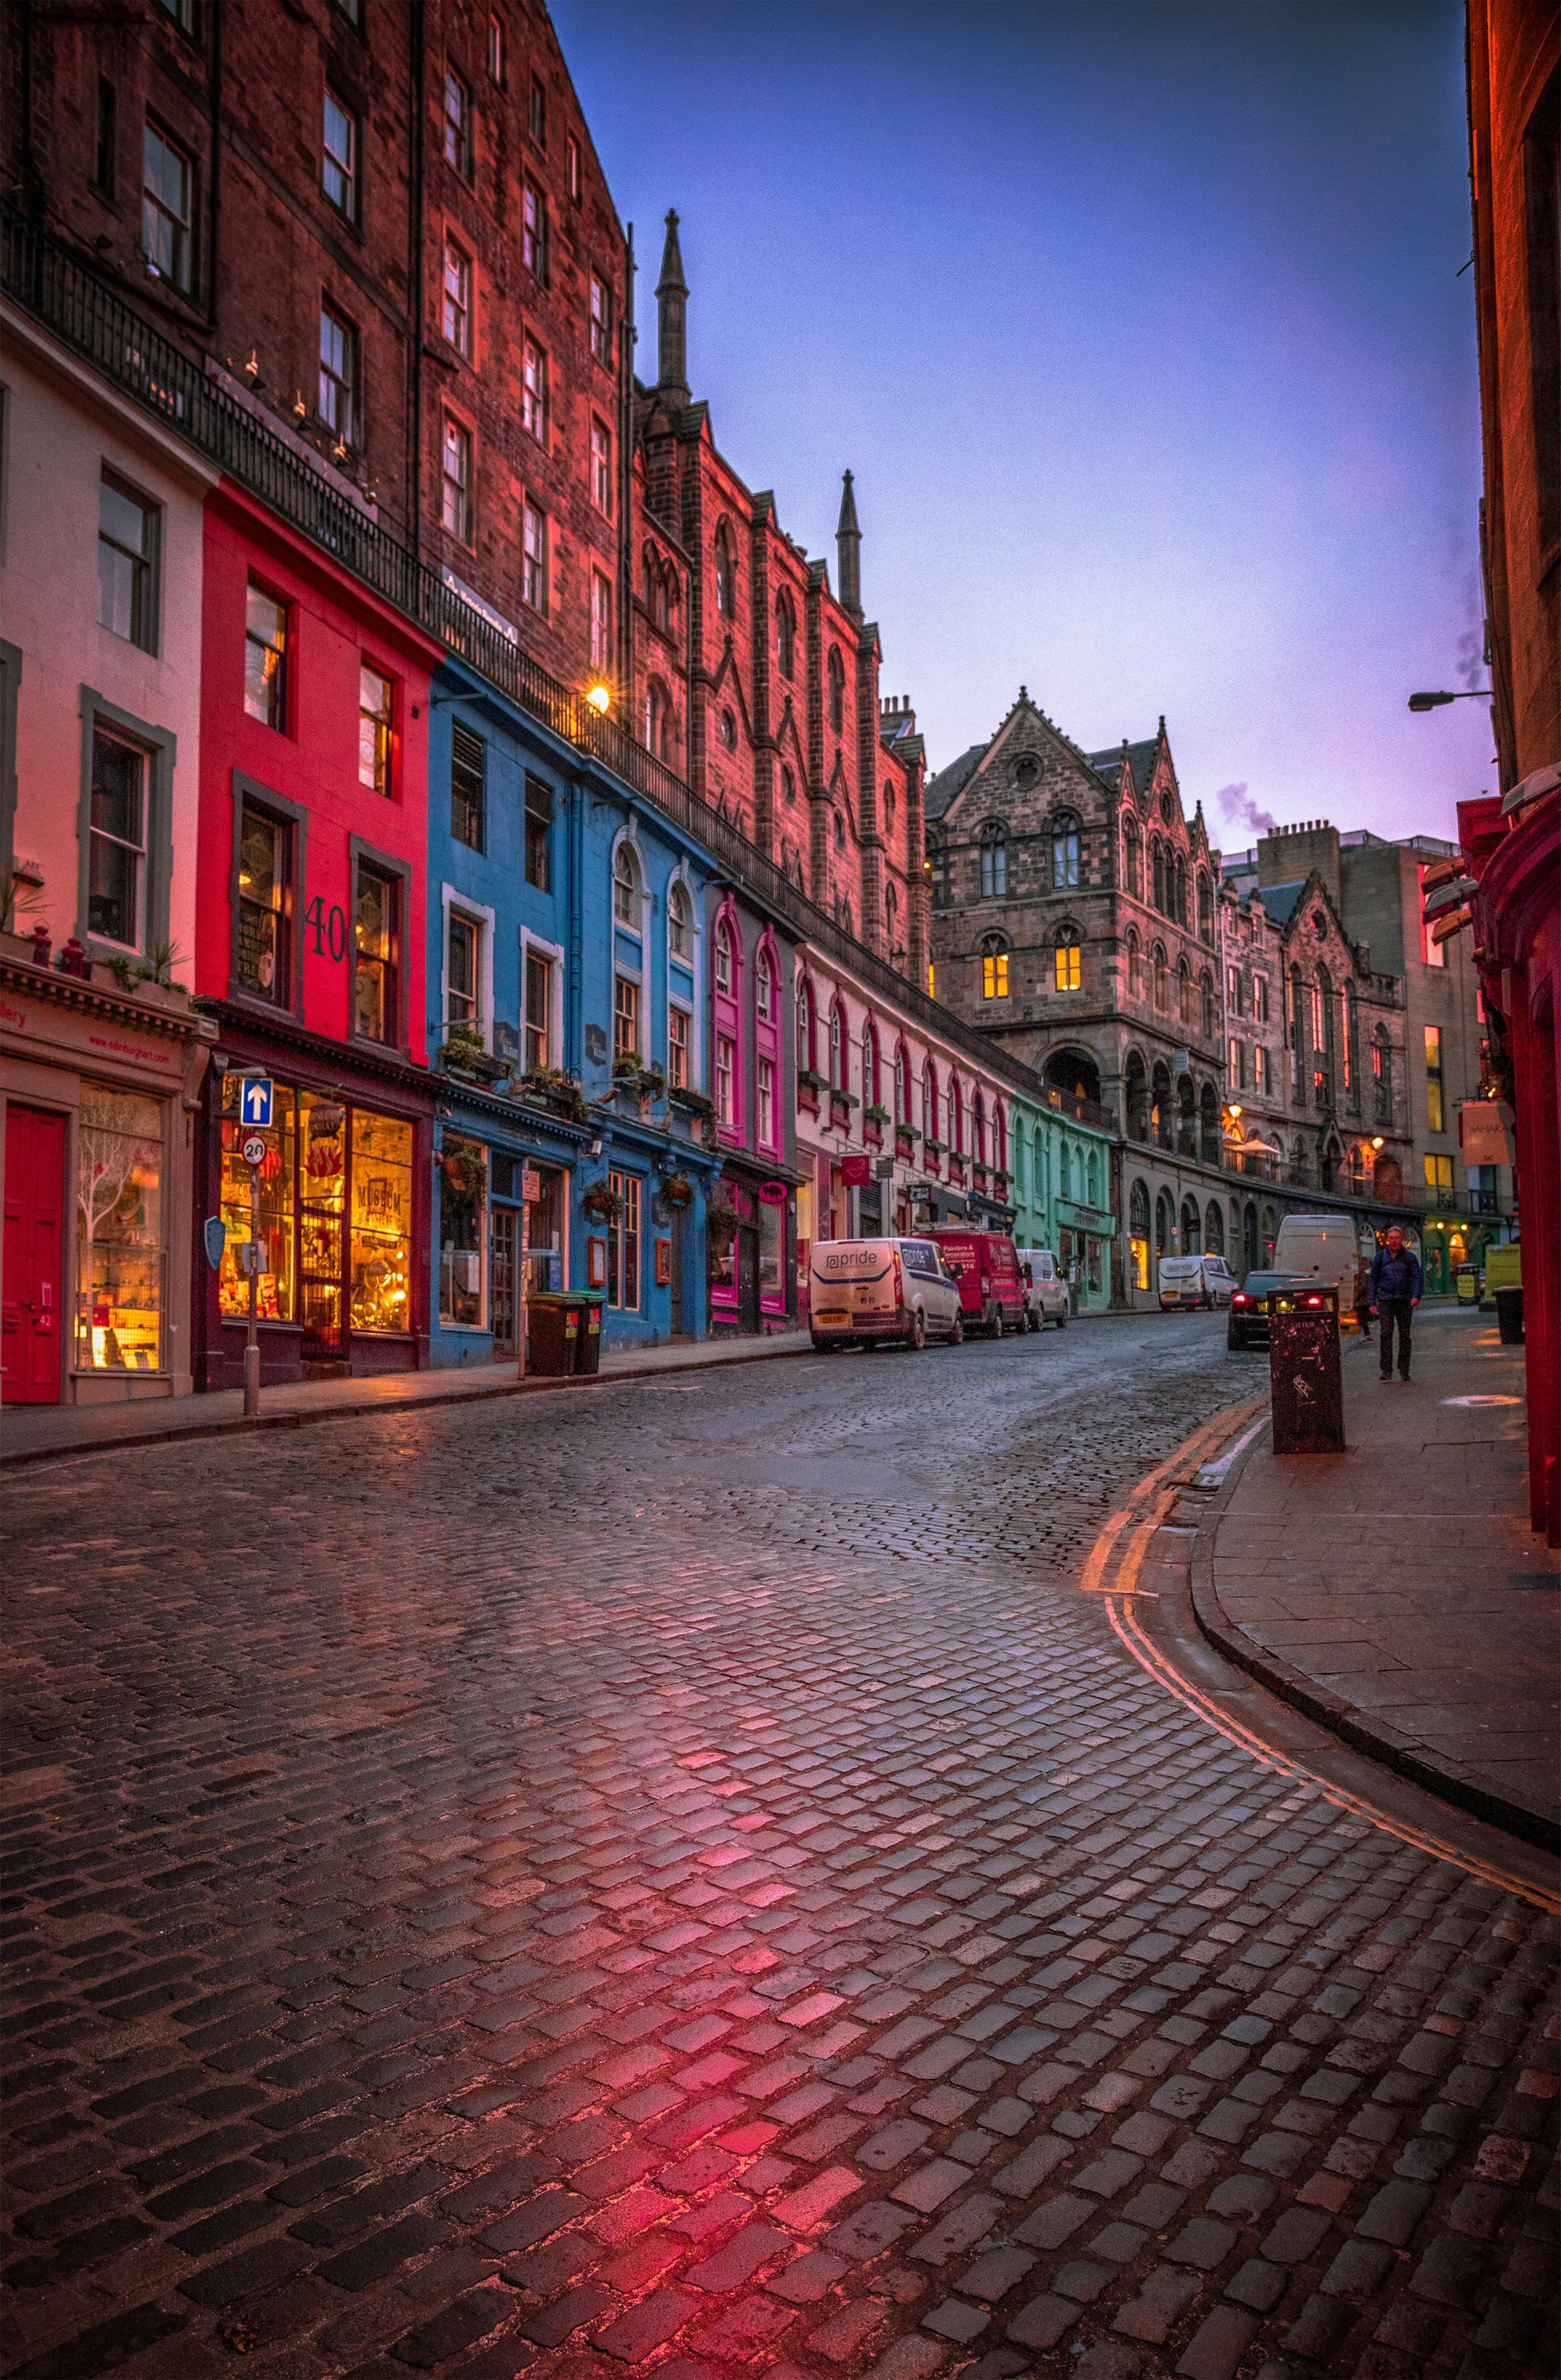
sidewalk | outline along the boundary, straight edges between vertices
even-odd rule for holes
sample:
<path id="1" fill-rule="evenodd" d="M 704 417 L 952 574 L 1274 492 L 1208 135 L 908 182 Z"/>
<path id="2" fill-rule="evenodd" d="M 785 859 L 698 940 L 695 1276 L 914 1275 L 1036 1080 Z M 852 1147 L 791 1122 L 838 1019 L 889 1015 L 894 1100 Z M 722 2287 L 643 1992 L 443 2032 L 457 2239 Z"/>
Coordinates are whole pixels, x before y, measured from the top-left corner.
<path id="1" fill-rule="evenodd" d="M 1557 1731 L 1561 1586 L 1555 1558 L 1528 1527 L 1522 1351 L 1500 1347 L 1495 1327 L 1467 1310 L 1422 1307 L 1416 1318 L 1414 1381 L 1380 1383 L 1376 1346 L 1345 1345 L 1346 1453 L 1275 1459 L 1260 1434 L 1201 1534 L 1194 1561 L 1194 1600 L 1201 1627 L 1226 1656 L 1360 1748 L 1449 1799 L 1554 1850 L 1561 1840 L 1561 1759 Z"/>
<path id="2" fill-rule="evenodd" d="M 320 1380 L 262 1390 L 259 1423 L 245 1423 L 241 1389 L 176 1399 L 80 1407 L 7 1406 L 0 1417 L 0 1469 L 67 1454 L 102 1451 L 132 1444 L 284 1427 L 382 1411 L 412 1409 L 470 1400 L 579 1390 L 672 1372 L 750 1362 L 811 1352 L 811 1339 L 805 1330 L 763 1337 L 673 1343 L 655 1348 L 604 1352 L 595 1379 L 517 1378 L 514 1361 L 466 1368 Z"/>

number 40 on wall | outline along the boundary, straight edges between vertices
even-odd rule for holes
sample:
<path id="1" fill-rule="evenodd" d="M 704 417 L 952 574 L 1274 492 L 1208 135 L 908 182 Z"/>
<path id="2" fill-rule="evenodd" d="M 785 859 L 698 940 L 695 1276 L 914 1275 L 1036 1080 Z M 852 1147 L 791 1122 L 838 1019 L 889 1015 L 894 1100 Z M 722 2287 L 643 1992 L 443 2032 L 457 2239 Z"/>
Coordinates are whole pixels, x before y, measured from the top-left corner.
<path id="1" fill-rule="evenodd" d="M 346 914 L 340 905 L 333 905 L 327 913 L 323 908 L 323 896 L 317 895 L 304 909 L 303 923 L 312 934 L 312 948 L 314 955 L 329 954 L 332 960 L 340 963 L 346 956 L 348 941 Z"/>

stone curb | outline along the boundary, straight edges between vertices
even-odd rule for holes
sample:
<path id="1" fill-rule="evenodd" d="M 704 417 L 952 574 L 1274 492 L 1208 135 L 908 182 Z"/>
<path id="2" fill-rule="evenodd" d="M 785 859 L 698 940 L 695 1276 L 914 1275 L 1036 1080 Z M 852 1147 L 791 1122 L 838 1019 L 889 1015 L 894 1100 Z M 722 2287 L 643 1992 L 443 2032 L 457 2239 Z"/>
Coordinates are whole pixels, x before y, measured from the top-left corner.
<path id="1" fill-rule="evenodd" d="M 1248 1635 L 1226 1612 L 1214 1583 L 1213 1558 L 1216 1534 L 1239 1478 L 1258 1442 L 1238 1456 L 1201 1513 L 1191 1548 L 1190 1587 L 1193 1612 L 1201 1632 L 1218 1651 L 1281 1699 L 1322 1725 L 1350 1746 L 1443 1800 L 1554 1855 L 1561 1855 L 1561 1828 L 1540 1814 L 1491 1791 L 1420 1750 L 1391 1728 L 1368 1724 L 1358 1710 Z"/>
<path id="2" fill-rule="evenodd" d="M 695 1358 L 678 1365 L 647 1365 L 588 1376 L 543 1377 L 385 1401 L 378 1400 L 261 1414 L 257 1418 L 192 1422 L 69 1444 L 0 1453 L 0 1472 L 51 1461 L 83 1459 L 128 1448 L 276 1430 L 377 1415 L 387 1417 L 409 1412 L 463 1407 L 480 1402 L 531 1394 L 604 1389 L 646 1379 L 682 1376 L 685 1372 L 728 1369 L 758 1361 L 811 1354 L 811 1348 L 772 1349 L 759 1345 L 748 1354 Z M 180 1399 L 181 1408 L 192 1401 Z"/>

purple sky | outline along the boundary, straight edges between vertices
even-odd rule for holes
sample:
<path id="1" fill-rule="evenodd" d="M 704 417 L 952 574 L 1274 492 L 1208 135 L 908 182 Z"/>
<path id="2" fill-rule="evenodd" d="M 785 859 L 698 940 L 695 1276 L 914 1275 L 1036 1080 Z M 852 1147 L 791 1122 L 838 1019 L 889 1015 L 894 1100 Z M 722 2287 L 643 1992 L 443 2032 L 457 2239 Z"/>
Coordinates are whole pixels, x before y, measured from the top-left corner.
<path id="1" fill-rule="evenodd" d="M 753 488 L 774 487 L 783 527 L 830 560 L 841 468 L 853 468 L 863 532 L 863 600 L 884 641 L 884 689 L 912 696 L 934 769 L 996 727 L 1020 683 L 1085 749 L 1150 734 L 1165 712 L 1184 792 L 1228 850 L 1251 840 L 1249 814 L 1450 835 L 1456 800 L 1494 787 L 1487 709 L 1473 701 L 1411 717 L 1411 689 L 1482 685 L 1477 557 L 1480 455 L 1467 187 L 1461 10 L 1455 0 L 1320 0 L 927 6 L 903 0 L 832 0 L 824 6 L 686 0 L 673 15 L 636 0 L 555 0 L 553 14 L 622 216 L 637 225 L 641 378 L 654 378 L 653 294 L 665 210 L 676 204 L 689 285 L 689 373 L 722 450 Z"/>

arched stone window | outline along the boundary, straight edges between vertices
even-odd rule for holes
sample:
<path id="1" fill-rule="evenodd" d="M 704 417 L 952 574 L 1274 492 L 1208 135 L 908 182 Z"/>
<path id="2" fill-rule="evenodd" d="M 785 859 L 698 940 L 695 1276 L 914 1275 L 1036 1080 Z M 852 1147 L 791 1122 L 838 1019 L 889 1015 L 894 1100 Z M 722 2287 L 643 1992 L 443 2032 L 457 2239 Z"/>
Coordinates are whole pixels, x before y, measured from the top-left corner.
<path id="1" fill-rule="evenodd" d="M 673 713 L 671 698 L 664 684 L 658 678 L 652 678 L 646 687 L 644 740 L 647 747 L 653 757 L 665 761 L 671 759 L 671 731 Z"/>
<path id="2" fill-rule="evenodd" d="M 1190 969 L 1184 954 L 1177 963 L 1177 1018 L 1184 1027 L 1190 1029 L 1193 1021 Z"/>
<path id="3" fill-rule="evenodd" d="M 977 1086 L 972 1098 L 971 1117 L 973 1159 L 976 1165 L 984 1168 L 987 1161 L 986 1111 L 982 1091 Z"/>
<path id="4" fill-rule="evenodd" d="M 981 951 L 982 999 L 988 1002 L 1006 998 L 1009 992 L 1009 967 L 1010 947 L 1006 938 L 996 933 L 983 939 Z"/>
<path id="5" fill-rule="evenodd" d="M 713 982 L 717 993 L 729 994 L 733 989 L 734 967 L 733 938 L 729 920 L 724 915 L 717 923 L 714 940 Z"/>
<path id="6" fill-rule="evenodd" d="M 832 1006 L 829 1022 L 829 1079 L 832 1091 L 843 1094 L 848 1088 L 847 1078 L 846 1036 L 844 1017 L 838 1000 Z"/>
<path id="7" fill-rule="evenodd" d="M 1185 928 L 1188 922 L 1186 866 L 1179 852 L 1175 857 L 1171 888 L 1173 917 L 1177 924 Z"/>
<path id="8" fill-rule="evenodd" d="M 1198 927 L 1200 938 L 1208 943 L 1213 941 L 1213 902 L 1211 881 L 1207 872 L 1200 868 L 1197 880 Z"/>
<path id="9" fill-rule="evenodd" d="M 1209 1199 L 1205 1212 L 1204 1247 L 1207 1255 L 1223 1257 L 1225 1253 L 1225 1224 L 1222 1210 L 1216 1199 Z"/>
<path id="10" fill-rule="evenodd" d="M 1150 848 L 1151 858 L 1152 905 L 1158 913 L 1165 914 L 1167 906 L 1165 853 L 1159 836 L 1152 837 Z"/>
<path id="11" fill-rule="evenodd" d="M 1081 940 L 1078 925 L 1069 919 L 1058 927 L 1054 948 L 1054 990 L 1060 992 L 1078 991 L 1081 987 Z"/>
<path id="12" fill-rule="evenodd" d="M 1181 1214 L 1181 1253 L 1188 1255 L 1201 1255 L 1202 1232 L 1201 1210 L 1197 1200 L 1189 1196 L 1183 1200 Z"/>
<path id="13" fill-rule="evenodd" d="M 775 613 L 777 666 L 782 676 L 789 682 L 793 677 L 795 667 L 796 617 L 789 595 L 783 590 L 777 599 Z"/>
<path id="14" fill-rule="evenodd" d="M 1065 1137 L 1061 1140 L 1059 1178 L 1060 1185 L 1060 1196 L 1067 1201 L 1071 1201 L 1073 1196 L 1073 1158 L 1072 1144 Z"/>
<path id="15" fill-rule="evenodd" d="M 959 1156 L 964 1154 L 964 1105 L 962 1090 L 957 1076 L 954 1075 L 950 1081 L 948 1099 L 949 1128 L 950 1146 L 955 1155 Z"/>
<path id="16" fill-rule="evenodd" d="M 692 962 L 692 932 L 690 905 L 687 887 L 679 880 L 674 880 L 668 890 L 666 902 L 668 947 L 669 956 L 683 962 Z"/>
<path id="17" fill-rule="evenodd" d="M 1207 1041 L 1213 1041 L 1216 1031 L 1216 1015 L 1213 981 L 1210 971 L 1205 967 L 1200 978 L 1200 1017 L 1201 1037 Z"/>
<path id="18" fill-rule="evenodd" d="M 1130 998 L 1140 999 L 1143 993 L 1142 955 L 1137 928 L 1129 928 L 1127 935 L 1128 991 Z"/>
<path id="19" fill-rule="evenodd" d="M 796 783 L 792 769 L 787 765 L 782 765 L 782 791 L 784 803 L 788 807 L 794 805 L 797 797 Z"/>
<path id="20" fill-rule="evenodd" d="M 1394 1109 L 1391 1047 L 1386 1027 L 1379 1025 L 1373 1033 L 1372 1060 L 1372 1069 L 1373 1117 L 1378 1124 L 1392 1125 Z"/>
<path id="21" fill-rule="evenodd" d="M 1073 813 L 1061 813 L 1053 822 L 1051 841 L 1052 861 L 1052 884 L 1054 890 L 1077 889 L 1079 882 L 1080 832 L 1079 819 Z"/>
<path id="22" fill-rule="evenodd" d="M 845 669 L 838 649 L 831 646 L 826 671 L 829 726 L 837 735 L 844 732 Z"/>
<path id="23" fill-rule="evenodd" d="M 730 532 L 724 520 L 717 528 L 714 543 L 715 589 L 717 611 L 724 617 L 734 618 L 736 607 L 736 561 Z"/>
<path id="24" fill-rule="evenodd" d="M 1123 886 L 1125 891 L 1135 899 L 1142 898 L 1142 857 L 1140 835 L 1136 816 L 1129 808 L 1124 814 L 1122 828 L 1123 868 Z"/>
<path id="25" fill-rule="evenodd" d="M 1222 1142 L 1221 1111 L 1218 1093 L 1213 1081 L 1204 1080 L 1200 1097 L 1199 1135 L 1201 1159 L 1204 1163 L 1216 1164 L 1220 1161 Z"/>
<path id="26" fill-rule="evenodd" d="M 939 1087 L 935 1066 L 929 1056 L 926 1063 L 922 1080 L 922 1130 L 924 1146 L 931 1143 L 935 1148 L 939 1144 Z"/>
<path id="27" fill-rule="evenodd" d="M 881 1106 L 881 1075 L 879 1042 L 875 1025 L 870 1017 L 863 1021 L 861 1038 L 862 1101 L 864 1109 Z"/>
<path id="28" fill-rule="evenodd" d="M 799 977 L 796 998 L 796 1062 L 799 1071 L 816 1072 L 816 1014 L 811 980 L 805 974 Z"/>
<path id="29" fill-rule="evenodd" d="M 1151 1074 L 1151 1123 L 1152 1138 L 1160 1148 L 1169 1149 L 1174 1144 L 1174 1127 L 1172 1078 L 1169 1067 L 1162 1061 L 1155 1063 Z"/>
<path id="30" fill-rule="evenodd" d="M 895 883 L 891 881 L 885 886 L 884 900 L 884 924 L 887 947 L 891 956 L 895 955 L 896 951 L 898 929 L 898 895 Z"/>
<path id="31" fill-rule="evenodd" d="M 1352 984 L 1347 979 L 1341 988 L 1340 1003 L 1339 1069 L 1348 1106 L 1359 1112 L 1360 1099 L 1358 1027 L 1358 1010 Z"/>
<path id="32" fill-rule="evenodd" d="M 1155 1008 L 1163 1013 L 1167 1010 L 1169 1002 L 1169 983 L 1166 953 L 1163 945 L 1155 943 L 1152 953 L 1153 1000 Z"/>
<path id="33" fill-rule="evenodd" d="M 1358 1198 L 1365 1196 L 1366 1164 L 1365 1154 L 1359 1143 L 1351 1145 L 1348 1156 L 1348 1189 L 1351 1196 Z"/>
<path id="34" fill-rule="evenodd" d="M 619 843 L 615 857 L 613 874 L 615 924 L 638 936 L 641 930 L 640 898 L 640 879 L 637 857 L 627 837 Z"/>
<path id="35" fill-rule="evenodd" d="M 881 803 L 883 826 L 885 831 L 892 831 L 895 825 L 896 808 L 894 786 L 886 782 L 882 788 Z"/>
<path id="36" fill-rule="evenodd" d="M 1175 1235 L 1175 1211 L 1170 1194 L 1163 1190 L 1155 1197 L 1155 1255 L 1157 1260 L 1171 1253 Z"/>
<path id="37" fill-rule="evenodd" d="M 999 821 L 990 821 L 982 828 L 980 845 L 981 894 L 983 899 L 1006 897 L 1007 891 L 1006 834 L 1005 826 Z"/>
<path id="38" fill-rule="evenodd" d="M 754 972 L 754 994 L 755 1014 L 761 1021 L 771 1022 L 774 1016 L 775 990 L 774 967 L 769 951 L 762 946 L 756 957 Z"/>
<path id="39" fill-rule="evenodd" d="M 905 1044 L 902 1040 L 896 1043 L 894 1071 L 894 1114 L 896 1126 L 909 1126 L 910 1123 L 909 1099 L 910 1093 L 910 1073 L 909 1054 Z"/>
<path id="40" fill-rule="evenodd" d="M 1124 1083 L 1128 1134 L 1130 1138 L 1140 1142 L 1147 1142 L 1151 1135 L 1149 1085 L 1144 1059 L 1140 1051 L 1132 1050 L 1128 1052 L 1124 1073 Z"/>

